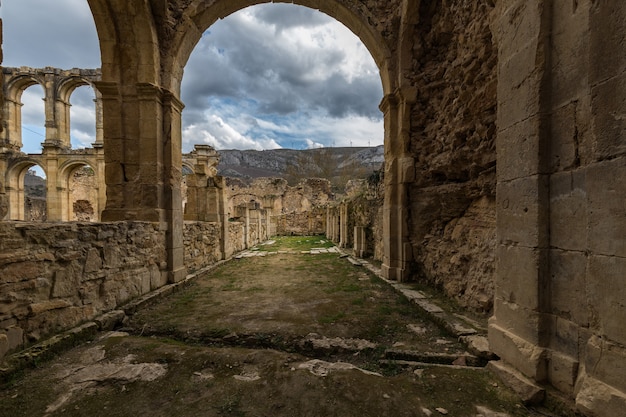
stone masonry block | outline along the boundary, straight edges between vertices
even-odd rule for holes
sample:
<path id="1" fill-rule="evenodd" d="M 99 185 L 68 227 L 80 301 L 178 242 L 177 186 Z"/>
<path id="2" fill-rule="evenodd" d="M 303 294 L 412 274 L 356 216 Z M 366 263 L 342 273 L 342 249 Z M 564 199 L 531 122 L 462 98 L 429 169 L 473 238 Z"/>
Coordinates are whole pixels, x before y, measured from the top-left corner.
<path id="1" fill-rule="evenodd" d="M 508 182 L 499 182 L 497 186 L 497 242 L 518 244 L 524 246 L 534 248 L 547 246 L 549 220 L 546 208 L 549 189 L 549 181 L 547 176 L 533 176 Z"/>
<path id="2" fill-rule="evenodd" d="M 590 256 L 588 264 L 588 283 L 587 287 L 588 295 L 588 304 L 591 311 L 591 326 L 599 331 L 601 335 L 622 345 L 626 345 L 626 330 L 624 325 L 626 321 L 626 285 L 624 285 L 624 271 L 626 271 L 626 258 L 599 256 Z"/>
<path id="3" fill-rule="evenodd" d="M 563 106 L 553 110 L 551 121 L 550 134 L 550 172 L 557 172 L 574 168 L 580 163 L 579 146 L 581 131 L 588 130 L 587 121 L 578 120 L 578 101 L 570 102 Z"/>
<path id="4" fill-rule="evenodd" d="M 570 251 L 552 250 L 550 254 L 551 296 L 551 309 L 552 313 L 565 319 L 570 320 L 580 326 L 589 326 L 589 314 L 586 287 L 586 283 L 587 257 L 584 252 Z"/>
<path id="5" fill-rule="evenodd" d="M 529 379 L 506 364 L 501 361 L 490 361 L 487 366 L 487 369 L 492 372 L 511 389 L 519 396 L 523 403 L 531 405 L 532 404 L 541 404 L 545 397 L 545 390 Z"/>
<path id="6" fill-rule="evenodd" d="M 544 322 L 546 318 L 546 315 L 530 310 L 524 308 L 517 304 L 509 302 L 498 297 L 494 298 L 494 316 L 490 319 L 498 326 L 505 329 L 509 332 L 526 341 L 533 344 L 538 345 L 542 342 Z M 499 354 L 495 349 L 495 353 Z"/>
<path id="7" fill-rule="evenodd" d="M 594 378 L 626 394 L 626 357 L 626 348 L 623 346 L 597 336 L 593 336 L 588 340 L 586 348 L 585 368 L 587 373 Z"/>
<path id="8" fill-rule="evenodd" d="M 496 296 L 515 304 L 525 309 L 536 311 L 540 311 L 540 300 L 542 288 L 546 288 L 546 277 L 542 275 L 547 269 L 547 256 L 541 250 L 523 247 L 498 245 L 496 254 L 497 262 L 496 268 L 498 277 L 496 284 Z"/>
<path id="9" fill-rule="evenodd" d="M 11 327 L 6 330 L 6 335 L 8 339 L 8 346 L 9 350 L 14 350 L 19 348 L 23 346 L 24 342 L 24 332 L 22 328 L 15 326 L 16 327 Z"/>
<path id="10" fill-rule="evenodd" d="M 551 48 L 552 80 L 552 94 L 551 101 L 558 105 L 568 102 L 585 93 L 589 65 L 588 61 L 589 33 L 589 0 L 579 0 L 577 6 L 573 6 L 571 0 L 554 0 L 552 21 L 553 25 L 551 37 Z"/>
<path id="11" fill-rule="evenodd" d="M 596 160 L 600 160 L 626 154 L 626 70 L 620 75 L 610 79 L 592 88 L 592 124 L 596 140 L 595 153 Z"/>
<path id="12" fill-rule="evenodd" d="M 626 157 L 616 159 L 595 164 L 588 168 L 586 176 L 586 186 L 589 203 L 589 250 L 597 255 L 619 256 L 626 259 L 626 200 Z M 622 143 L 626 142 L 623 138 Z"/>
<path id="13" fill-rule="evenodd" d="M 552 247 L 567 250 L 585 251 L 587 247 L 588 231 L 588 218 L 586 170 L 579 170 L 553 174 L 550 180 L 550 243 Z"/>
<path id="14" fill-rule="evenodd" d="M 616 51 L 623 51 L 626 40 L 626 2 L 620 1 L 611 1 L 597 2 L 596 0 L 591 8 L 590 15 L 590 62 L 595 64 L 590 66 L 590 82 L 594 84 L 601 82 L 615 75 L 626 71 L 626 54 L 622 53 L 613 53 Z"/>
<path id="15" fill-rule="evenodd" d="M 497 321 L 492 317 L 489 324 L 489 338 L 490 346 L 493 352 L 527 377 L 537 381 L 543 381 L 547 378 L 546 357 L 546 351 L 535 343 L 527 341 L 508 330 L 498 325 Z"/>
<path id="16" fill-rule="evenodd" d="M 0 333 L 0 359 L 6 355 L 6 354 L 9 350 L 9 343 L 8 336 L 4 333 Z"/>
<path id="17" fill-rule="evenodd" d="M 571 395 L 573 392 L 579 368 L 579 362 L 573 357 L 554 351 L 550 351 L 550 359 L 548 367 L 548 371 L 550 383 L 560 391 Z"/>
<path id="18" fill-rule="evenodd" d="M 542 5 L 543 1 L 539 0 L 517 0 L 515 1 L 499 2 L 498 7 L 501 8 L 499 15 L 501 16 L 496 23 L 495 28 L 496 35 L 501 54 L 505 57 L 517 50 L 520 46 L 526 43 L 534 42 L 538 39 L 541 29 L 541 21 Z"/>
<path id="19" fill-rule="evenodd" d="M 626 408 L 626 394 L 590 376 L 586 376 L 580 384 L 580 388 L 576 396 L 576 407 L 586 415 L 593 416 L 621 416 Z"/>
<path id="20" fill-rule="evenodd" d="M 540 131 L 541 127 L 539 116 L 535 116 L 527 119 L 498 132 L 496 139 L 496 145 L 498 156 L 497 176 L 499 181 L 509 181 L 541 173 L 541 164 L 540 155 L 542 151 L 542 135 Z"/>
<path id="21" fill-rule="evenodd" d="M 539 114 L 541 110 L 541 97 L 539 93 L 542 81 L 541 77 L 543 63 L 537 62 L 538 46 L 535 42 L 517 50 L 517 52 L 502 61 L 499 66 L 498 81 L 498 118 L 497 125 L 500 130 L 505 130 L 516 124 Z"/>
<path id="22" fill-rule="evenodd" d="M 88 273 L 100 271 L 102 267 L 102 259 L 98 250 L 93 248 L 87 252 L 87 256 L 85 262 L 84 273 Z"/>
<path id="23" fill-rule="evenodd" d="M 558 317 L 553 317 L 552 332 L 550 343 L 550 347 L 554 350 L 573 358 L 578 358 L 579 356 L 581 335 L 581 329 L 580 325 L 569 320 Z"/>

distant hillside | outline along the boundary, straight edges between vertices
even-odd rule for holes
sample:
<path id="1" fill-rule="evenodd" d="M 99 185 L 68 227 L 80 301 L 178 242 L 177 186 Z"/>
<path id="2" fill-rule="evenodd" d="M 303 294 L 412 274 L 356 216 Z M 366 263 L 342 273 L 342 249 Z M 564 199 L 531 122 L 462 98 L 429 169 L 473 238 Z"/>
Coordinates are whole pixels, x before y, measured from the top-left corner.
<path id="1" fill-rule="evenodd" d="M 359 147 L 323 148 L 304 150 L 281 149 L 260 151 L 250 150 L 220 150 L 220 162 L 218 166 L 218 173 L 223 176 L 245 179 L 264 177 L 281 177 L 287 179 L 292 185 L 304 178 L 316 177 L 330 179 L 333 185 L 342 186 L 350 179 L 368 177 L 373 171 L 381 169 L 384 159 L 384 149 L 382 145 L 375 147 Z"/>

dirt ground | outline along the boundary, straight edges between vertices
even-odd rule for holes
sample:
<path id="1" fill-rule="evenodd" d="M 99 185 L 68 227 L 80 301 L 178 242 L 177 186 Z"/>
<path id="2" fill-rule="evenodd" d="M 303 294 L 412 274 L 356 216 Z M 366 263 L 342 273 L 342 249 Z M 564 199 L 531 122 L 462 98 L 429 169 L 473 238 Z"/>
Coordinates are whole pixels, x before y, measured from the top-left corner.
<path id="1" fill-rule="evenodd" d="M 136 312 L 119 331 L 99 335 L 98 339 L 73 349 L 33 369 L 16 374 L 0 390 L 0 416 L 360 416 L 527 416 L 540 414 L 526 408 L 459 343 L 421 315 L 414 306 L 366 269 L 349 263 L 331 244 L 317 237 L 309 238 L 279 238 L 213 270 L 161 302 Z"/>

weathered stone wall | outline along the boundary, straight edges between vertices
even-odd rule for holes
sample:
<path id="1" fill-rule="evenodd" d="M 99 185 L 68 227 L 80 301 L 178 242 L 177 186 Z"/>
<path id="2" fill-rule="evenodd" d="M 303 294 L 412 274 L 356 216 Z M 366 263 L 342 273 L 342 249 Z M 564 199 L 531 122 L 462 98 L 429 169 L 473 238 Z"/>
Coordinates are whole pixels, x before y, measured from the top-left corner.
<path id="1" fill-rule="evenodd" d="M 416 278 L 436 285 L 463 305 L 490 313 L 493 294 L 495 231 L 495 168 L 496 70 L 497 54 L 493 44 L 489 22 L 493 6 L 491 1 L 459 0 L 445 0 L 440 2 L 422 2 L 420 8 L 420 23 L 414 26 L 413 67 L 412 81 L 418 92 L 417 101 L 411 112 L 411 151 L 415 159 L 416 179 L 410 186 L 410 237 L 416 269 L 414 273 Z"/>
<path id="2" fill-rule="evenodd" d="M 231 253 L 235 253 L 246 249 L 245 240 L 245 224 L 241 222 L 237 222 L 232 221 L 228 223 L 229 238 L 228 240 Z"/>
<path id="3" fill-rule="evenodd" d="M 289 186 L 286 180 L 281 178 L 258 178 L 248 182 L 233 178 L 227 178 L 228 210 L 231 214 L 235 213 L 237 206 L 248 204 L 252 201 L 259 203 L 261 207 L 273 210 L 274 214 L 282 213 L 305 212 L 316 206 L 325 205 L 334 198 L 330 183 L 327 179 L 312 178 L 306 179 L 293 187 Z"/>
<path id="4" fill-rule="evenodd" d="M 372 258 L 381 262 L 383 255 L 383 234 L 382 215 L 384 199 L 384 186 L 381 172 L 375 172 L 368 180 L 355 184 L 354 188 L 350 190 L 346 189 L 349 201 L 348 204 L 348 222 L 346 242 L 348 247 L 354 247 L 355 243 L 354 230 L 355 227 L 365 227 L 365 240 L 366 244 L 364 256 Z"/>
<path id="5" fill-rule="evenodd" d="M 220 239 L 222 231 L 220 223 L 186 221 L 184 225 L 184 255 L 185 263 L 188 273 L 194 272 L 206 266 L 217 262 L 223 258 Z"/>
<path id="6" fill-rule="evenodd" d="M 98 191 L 99 187 L 98 180 L 92 168 L 88 167 L 84 167 L 76 170 L 70 179 L 70 195 L 72 207 L 71 221 L 98 221 Z"/>
<path id="7" fill-rule="evenodd" d="M 307 236 L 325 234 L 326 230 L 326 208 L 318 206 L 304 212 L 294 212 L 271 217 L 276 235 L 283 236 L 295 235 L 302 236 Z"/>
<path id="8" fill-rule="evenodd" d="M 147 223 L 55 224 L 44 224 L 1 222 L 0 227 L 0 357 L 8 350 L 17 348 L 63 329 L 67 329 L 101 313 L 115 308 L 126 301 L 164 285 L 168 276 L 159 269 L 165 254 L 165 233 L 153 224 Z"/>

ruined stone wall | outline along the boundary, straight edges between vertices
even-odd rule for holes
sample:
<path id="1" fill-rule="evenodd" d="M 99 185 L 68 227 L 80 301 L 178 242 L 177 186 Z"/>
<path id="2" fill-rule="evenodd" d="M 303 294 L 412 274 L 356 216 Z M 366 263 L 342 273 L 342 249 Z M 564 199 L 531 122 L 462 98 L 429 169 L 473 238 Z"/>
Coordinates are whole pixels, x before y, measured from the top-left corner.
<path id="1" fill-rule="evenodd" d="M 221 225 L 218 223 L 186 221 L 184 225 L 184 255 L 185 263 L 188 273 L 194 272 L 206 266 L 217 262 L 223 258 L 220 242 L 221 236 Z"/>
<path id="2" fill-rule="evenodd" d="M 257 178 L 249 182 L 227 177 L 228 209 L 231 214 L 235 212 L 237 206 L 249 203 L 253 200 L 258 203 L 264 208 L 272 209 L 275 214 L 281 213 L 304 212 L 315 206 L 325 205 L 334 198 L 329 181 L 325 179 L 313 178 L 306 179 L 293 187 L 289 186 L 286 180 L 281 178 Z"/>
<path id="3" fill-rule="evenodd" d="M 168 276 L 160 271 L 159 266 L 165 257 L 165 233 L 150 223 L 56 224 L 44 224 L 1 222 L 0 227 L 0 357 L 9 349 L 15 349 L 61 330 L 68 329 L 101 313 L 112 309 L 133 298 L 164 285 Z"/>
<path id="4" fill-rule="evenodd" d="M 349 200 L 348 211 L 348 229 L 347 243 L 348 247 L 354 247 L 354 226 L 365 227 L 366 243 L 365 256 L 382 262 L 383 254 L 383 226 L 382 221 L 383 217 L 384 189 L 383 179 L 380 172 L 375 172 L 369 179 L 361 182 L 351 190 L 347 190 Z"/>
<path id="5" fill-rule="evenodd" d="M 288 236 L 292 235 L 303 236 L 320 235 L 326 232 L 326 207 L 316 207 L 304 212 L 296 212 L 274 216 L 271 221 L 275 224 L 275 234 L 281 236 Z"/>
<path id="6" fill-rule="evenodd" d="M 229 247 L 229 253 L 235 253 L 246 249 L 245 240 L 245 223 L 232 221 L 228 225 L 229 237 L 228 241 Z"/>
<path id="7" fill-rule="evenodd" d="M 76 221 L 98 221 L 98 191 L 99 185 L 97 182 L 97 178 L 92 168 L 85 167 L 75 171 L 70 180 L 70 195 L 72 207 L 71 220 Z"/>
<path id="8" fill-rule="evenodd" d="M 486 312 L 490 311 L 493 294 L 495 235 L 495 171 L 496 67 L 497 57 L 489 25 L 493 2 L 485 0 L 446 0 L 439 2 L 422 2 L 420 8 L 420 23 L 415 26 L 412 81 L 417 89 L 417 101 L 411 112 L 411 151 L 415 158 L 416 180 L 409 186 L 411 239 L 416 268 L 414 276 L 438 287 L 467 307 Z"/>

